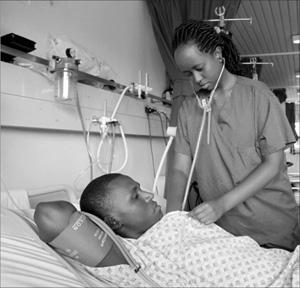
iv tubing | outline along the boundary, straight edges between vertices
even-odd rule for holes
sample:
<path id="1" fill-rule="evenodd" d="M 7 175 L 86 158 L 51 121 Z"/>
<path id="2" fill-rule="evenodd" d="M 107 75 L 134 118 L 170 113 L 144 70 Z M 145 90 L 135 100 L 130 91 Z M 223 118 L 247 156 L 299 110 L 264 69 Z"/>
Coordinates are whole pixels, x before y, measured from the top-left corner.
<path id="1" fill-rule="evenodd" d="M 113 124 L 112 128 L 113 132 L 112 133 L 112 139 L 111 146 L 110 157 L 109 164 L 108 173 L 111 173 L 112 169 L 112 165 L 114 152 L 115 140 L 115 127 Z"/>
<path id="2" fill-rule="evenodd" d="M 90 165 L 90 180 L 94 179 L 93 178 L 93 160 L 92 155 L 90 151 L 87 139 L 87 134 L 83 117 L 80 105 L 78 91 L 76 87 L 75 91 L 75 95 L 76 105 L 78 112 L 82 128 L 83 132 L 84 139 L 85 141 L 86 147 L 88 154 Z"/>
<path id="3" fill-rule="evenodd" d="M 116 245 L 119 249 L 124 257 L 128 263 L 133 269 L 136 274 L 138 275 L 152 287 L 160 287 L 156 282 L 151 279 L 141 270 L 141 266 L 140 265 L 132 256 L 128 251 L 123 243 L 119 240 L 115 234 L 107 224 L 99 219 L 95 216 L 89 213 L 83 212 L 82 213 L 86 215 L 95 223 L 104 230 L 104 231 L 111 239 Z"/>
<path id="4" fill-rule="evenodd" d="M 123 91 L 119 98 L 119 99 L 116 105 L 110 118 L 113 120 L 116 114 L 120 104 L 125 94 L 131 87 L 132 86 L 127 86 Z"/>
<path id="5" fill-rule="evenodd" d="M 223 65 L 216 83 L 213 89 L 210 94 L 209 100 L 207 106 L 208 107 L 203 110 L 203 116 L 200 129 L 198 136 L 195 152 L 193 161 L 191 167 L 186 185 L 186 186 L 183 203 L 182 204 L 182 209 L 180 210 L 184 210 L 186 203 L 189 191 L 189 188 L 194 169 L 197 159 L 201 140 L 203 132 L 205 121 L 206 123 L 206 115 L 208 112 L 208 122 L 207 139 L 209 144 L 210 132 L 211 112 L 211 104 L 213 97 L 213 96 L 218 85 L 224 70 L 225 66 L 225 58 L 223 64 Z M 200 107 L 200 100 L 197 94 L 194 92 L 196 96 L 198 102 Z"/>
<path id="6" fill-rule="evenodd" d="M 123 129 L 121 125 L 119 127 L 121 134 L 124 146 L 125 154 L 124 162 L 120 168 L 116 170 L 111 172 L 111 173 L 115 173 L 119 172 L 124 169 L 125 165 L 127 164 L 128 158 L 128 150 L 127 143 Z M 97 162 L 98 166 L 103 172 L 108 173 L 102 166 L 99 159 L 102 146 L 104 140 L 107 134 L 107 132 L 105 132 L 103 136 L 101 138 L 97 151 Z"/>
<path id="7" fill-rule="evenodd" d="M 169 139 L 166 147 L 162 157 L 157 171 L 156 174 L 152 190 L 152 193 L 154 194 L 156 193 L 157 195 L 156 188 L 157 184 L 163 164 L 168 152 L 174 138 L 174 136 L 170 136 L 170 138 Z"/>
<path id="8" fill-rule="evenodd" d="M 120 171 L 124 168 L 127 163 L 128 159 L 128 151 L 127 144 L 124 132 L 121 125 L 119 127 L 121 134 L 124 146 L 125 154 L 125 158 L 123 163 L 121 167 L 115 171 L 109 173 L 115 173 Z M 110 118 L 110 120 L 115 120 L 114 118 L 116 114 L 120 104 L 125 94 L 131 87 L 130 85 L 128 86 L 126 86 L 122 92 L 116 105 L 114 109 Z M 100 153 L 102 146 L 104 140 L 107 135 L 107 133 L 105 130 L 98 146 L 97 153 L 97 158 L 96 156 L 98 166 L 103 172 L 108 173 L 102 166 L 99 160 Z M 109 166 L 110 167 L 109 170 L 111 170 L 112 164 L 113 163 L 110 163 Z M 111 157 L 111 161 L 112 161 L 112 155 Z"/>

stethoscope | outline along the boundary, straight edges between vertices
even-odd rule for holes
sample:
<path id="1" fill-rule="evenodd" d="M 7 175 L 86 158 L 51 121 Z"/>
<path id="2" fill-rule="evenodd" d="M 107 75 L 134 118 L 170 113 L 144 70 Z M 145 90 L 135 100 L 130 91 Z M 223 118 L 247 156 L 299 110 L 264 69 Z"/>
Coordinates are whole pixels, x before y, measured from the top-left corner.
<path id="1" fill-rule="evenodd" d="M 183 201 L 181 210 L 184 210 L 186 203 L 189 191 L 191 180 L 198 155 L 200 144 L 203 135 L 204 127 L 207 119 L 208 117 L 207 141 L 208 145 L 210 141 L 210 137 L 211 115 L 211 106 L 212 100 L 220 80 L 223 74 L 225 67 L 225 58 L 222 58 L 223 65 L 219 74 L 218 78 L 214 87 L 209 96 L 208 100 L 204 98 L 201 99 L 199 95 L 196 92 L 193 85 L 192 85 L 194 96 L 195 94 L 199 107 L 204 111 L 198 137 L 195 151 L 194 156 L 189 174 L 188 179 L 185 190 L 184 199 Z"/>

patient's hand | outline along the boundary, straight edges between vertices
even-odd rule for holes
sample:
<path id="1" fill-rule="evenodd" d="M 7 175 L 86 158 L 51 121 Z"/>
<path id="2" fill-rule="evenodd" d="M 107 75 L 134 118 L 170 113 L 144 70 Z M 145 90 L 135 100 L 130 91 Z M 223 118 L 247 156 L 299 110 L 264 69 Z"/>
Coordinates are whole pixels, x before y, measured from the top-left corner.
<path id="1" fill-rule="evenodd" d="M 191 217 L 198 220 L 202 223 L 207 225 L 213 223 L 219 219 L 225 212 L 225 209 L 222 201 L 221 198 L 220 198 L 213 200 L 204 202 L 197 206 L 191 211 L 187 215 Z"/>
<path id="2" fill-rule="evenodd" d="M 67 226 L 69 224 L 69 220 L 72 215 L 77 209 L 70 203 L 66 201 L 54 201 L 52 202 L 42 202 L 38 204 L 35 210 L 34 216 L 34 220 L 38 226 L 39 234 L 40 239 L 45 242 L 48 243 L 58 236 Z"/>

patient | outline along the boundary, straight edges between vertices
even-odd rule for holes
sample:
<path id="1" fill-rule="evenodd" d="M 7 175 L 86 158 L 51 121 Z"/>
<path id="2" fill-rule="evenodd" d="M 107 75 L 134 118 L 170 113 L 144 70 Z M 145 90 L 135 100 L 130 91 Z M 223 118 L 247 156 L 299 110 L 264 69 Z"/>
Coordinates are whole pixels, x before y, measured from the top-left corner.
<path id="1" fill-rule="evenodd" d="M 121 236 L 129 238 L 137 238 L 162 218 L 163 215 L 159 205 L 153 201 L 153 194 L 141 190 L 140 185 L 129 177 L 121 174 L 106 174 L 91 181 L 85 189 L 82 194 L 80 202 L 81 210 L 97 216 L 105 222 L 115 232 Z M 87 251 L 86 246 L 79 250 L 66 245 L 66 239 L 56 240 L 69 225 L 76 209 L 72 204 L 66 201 L 54 201 L 52 202 L 42 202 L 38 204 L 35 211 L 34 218 L 39 230 L 39 236 L 41 240 L 57 248 L 55 244 L 60 243 L 65 250 L 70 250 L 70 254 L 77 253 L 83 263 L 90 266 L 105 267 L 114 265 L 127 263 L 123 256 L 114 243 L 106 244 L 103 252 L 99 251 L 99 256 L 93 255 L 95 253 Z M 85 237 L 80 233 L 75 235 L 71 228 L 67 233 L 70 238 L 79 237 L 83 238 L 75 242 L 75 246 L 85 241 L 94 241 L 94 237 L 89 238 Z M 97 245 L 101 241 L 95 241 Z M 98 258 L 99 262 L 95 262 Z"/>
<path id="2" fill-rule="evenodd" d="M 121 174 L 114 173 L 101 176 L 90 182 L 81 195 L 80 204 L 81 211 L 87 212 L 96 216 L 103 220 L 118 234 L 123 237 L 130 238 L 138 238 L 153 225 L 161 219 L 163 215 L 160 207 L 153 199 L 153 194 L 142 190 L 139 183 L 138 183 L 131 178 Z"/>
<path id="3" fill-rule="evenodd" d="M 152 200 L 152 196 L 140 189 L 139 184 L 129 177 L 121 174 L 107 174 L 93 180 L 85 189 L 81 196 L 80 205 L 81 209 L 97 216 L 102 219 L 117 233 L 122 236 L 122 241 L 131 254 L 142 266 L 144 272 L 163 287 L 240 287 L 244 286 L 255 287 L 282 286 L 297 287 L 299 283 L 299 247 L 292 253 L 279 249 L 263 249 L 254 240 L 247 236 L 235 237 L 215 224 L 205 225 L 187 216 L 187 212 L 177 211 L 168 213 L 163 217 L 160 207 Z M 144 287 L 145 283 L 130 269 L 129 265 L 117 265 L 127 263 L 116 251 L 113 255 L 115 260 L 110 263 L 110 253 L 104 259 L 107 265 L 99 264 L 102 268 L 86 267 L 90 272 L 97 277 L 103 278 L 121 287 Z M 65 209 L 57 209 L 58 202 L 47 202 L 37 207 L 35 219 L 39 227 L 44 227 L 40 231 L 40 238 L 45 241 L 56 238 L 66 224 L 67 220 L 61 221 L 64 217 L 69 219 L 72 205 Z M 37 220 L 44 218 L 45 210 L 52 211 L 52 220 L 42 221 Z M 53 220 L 58 213 L 62 216 L 58 223 Z M 54 226 L 62 226 L 56 230 Z"/>

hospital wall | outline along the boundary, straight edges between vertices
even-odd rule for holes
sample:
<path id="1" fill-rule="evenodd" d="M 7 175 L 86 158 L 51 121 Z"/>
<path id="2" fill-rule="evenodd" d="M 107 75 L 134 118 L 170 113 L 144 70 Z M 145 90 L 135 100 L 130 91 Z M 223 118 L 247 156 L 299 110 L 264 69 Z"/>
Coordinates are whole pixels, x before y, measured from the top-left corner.
<path id="1" fill-rule="evenodd" d="M 72 186 L 76 190 L 80 191 L 89 181 L 89 163 L 79 118 L 74 100 L 64 103 L 55 102 L 53 84 L 36 72 L 1 61 L 1 177 L 6 183 L 8 189 L 31 189 L 49 185 L 64 184 Z M 66 36 L 87 49 L 110 65 L 116 73 L 116 81 L 124 85 L 138 81 L 138 71 L 148 72 L 150 79 L 150 85 L 153 89 L 152 94 L 159 96 L 165 87 L 165 69 L 158 50 L 151 26 L 151 20 L 144 1 L 0 1 L 1 36 L 12 32 L 36 42 L 36 50 L 31 53 L 45 59 L 47 55 L 49 35 L 56 37 Z M 115 117 L 122 123 L 128 143 L 129 155 L 128 163 L 122 173 L 132 176 L 146 189 L 151 189 L 154 177 L 151 153 L 148 122 L 143 108 L 150 102 L 125 96 Z M 119 94 L 82 84 L 78 84 L 79 97 L 86 126 L 93 116 L 102 117 L 106 102 L 108 115 L 112 112 L 119 98 Z M 150 115 L 150 127 L 153 138 L 154 167 L 157 168 L 165 147 L 160 119 L 156 116 Z M 114 163 L 118 166 L 123 160 L 121 137 L 117 137 L 117 151 Z M 100 139 L 95 127 L 91 136 L 91 144 L 95 152 Z M 169 108 L 160 104 L 150 104 L 157 107 L 157 109 L 169 114 Z M 99 169 L 95 168 L 95 176 L 103 174 Z"/>

